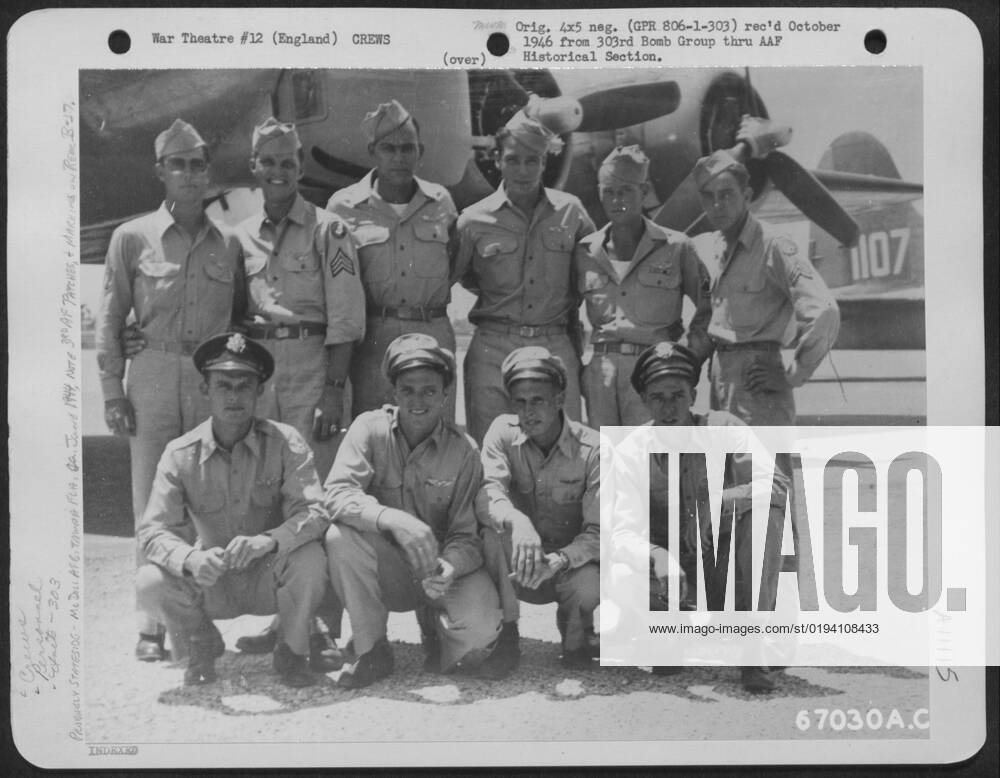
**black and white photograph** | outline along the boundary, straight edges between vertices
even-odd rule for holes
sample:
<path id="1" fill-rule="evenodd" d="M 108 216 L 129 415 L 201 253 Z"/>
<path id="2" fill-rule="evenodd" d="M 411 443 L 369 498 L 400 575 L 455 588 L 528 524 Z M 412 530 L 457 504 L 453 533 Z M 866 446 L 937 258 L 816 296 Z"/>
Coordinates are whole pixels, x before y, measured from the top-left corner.
<path id="1" fill-rule="evenodd" d="M 696 425 L 903 427 L 981 423 L 982 296 L 971 303 L 970 372 L 955 384 L 956 408 L 942 379 L 963 359 L 945 344 L 955 325 L 942 306 L 981 282 L 981 255 L 958 267 L 950 290 L 930 263 L 949 205 L 929 187 L 942 177 L 930 92 L 942 76 L 915 54 L 886 63 L 763 56 L 764 35 L 686 37 L 648 12 L 616 12 L 614 32 L 599 12 L 499 15 L 517 56 L 442 68 L 398 52 L 380 68 L 362 36 L 396 28 L 374 11 L 365 25 L 319 25 L 314 32 L 224 13 L 227 41 L 201 41 L 198 63 L 167 55 L 190 34 L 171 24 L 132 37 L 145 56 L 108 66 L 88 57 L 66 68 L 51 121 L 62 124 L 62 215 L 51 220 L 66 253 L 52 296 L 56 335 L 14 341 L 11 365 L 27 377 L 59 365 L 50 442 L 69 484 L 51 500 L 63 506 L 68 573 L 33 567 L 25 550 L 46 540 L 39 526 L 22 535 L 25 488 L 13 396 L 11 640 L 15 735 L 46 721 L 43 707 L 18 708 L 20 698 L 62 695 L 72 724 L 56 735 L 84 753 L 148 765 L 213 765 L 229 747 L 261 746 L 259 764 L 298 765 L 265 749 L 291 743 L 311 748 L 301 764 L 551 764 L 583 743 L 589 764 L 811 761 L 810 749 L 857 747 L 867 762 L 961 759 L 932 738 L 953 714 L 959 677 L 974 687 L 983 670 L 885 665 L 814 666 L 749 659 L 741 666 L 693 653 L 683 665 L 617 666 L 601 653 L 601 634 L 615 619 L 603 598 L 602 427 Z M 539 65 L 525 53 L 613 49 L 628 34 L 659 58 L 636 66 Z M 650 612 L 666 608 L 668 587 L 696 579 L 653 526 L 647 539 Z M 713 65 L 670 56 L 700 40 L 747 47 L 746 63 Z M 32 311 L 12 302 L 12 338 Z M 790 495 L 803 475 L 779 459 Z M 695 588 L 683 588 L 681 609 L 698 610 Z M 256 35 L 269 55 L 245 64 Z M 60 354 L 29 369 L 33 348 Z M 352 40 L 361 60 L 339 62 Z M 167 745 L 192 746 L 160 763 Z"/>

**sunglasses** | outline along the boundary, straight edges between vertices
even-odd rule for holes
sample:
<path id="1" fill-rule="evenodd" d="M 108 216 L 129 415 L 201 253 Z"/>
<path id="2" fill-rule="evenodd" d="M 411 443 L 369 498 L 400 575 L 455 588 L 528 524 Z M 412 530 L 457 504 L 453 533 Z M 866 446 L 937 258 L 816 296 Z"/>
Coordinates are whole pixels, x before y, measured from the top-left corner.
<path id="1" fill-rule="evenodd" d="M 208 163 L 206 160 L 199 158 L 186 159 L 177 157 L 169 157 L 162 161 L 164 166 L 170 173 L 181 173 L 188 169 L 193 174 L 201 174 L 206 172 L 208 168 Z"/>

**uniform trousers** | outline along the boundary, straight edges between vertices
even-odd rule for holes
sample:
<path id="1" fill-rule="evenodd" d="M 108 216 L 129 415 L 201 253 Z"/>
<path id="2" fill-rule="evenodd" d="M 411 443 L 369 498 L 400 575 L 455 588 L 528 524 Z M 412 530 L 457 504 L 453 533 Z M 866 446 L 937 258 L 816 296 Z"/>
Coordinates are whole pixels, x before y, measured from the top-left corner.
<path id="1" fill-rule="evenodd" d="M 260 339 L 260 343 L 265 346 L 275 360 L 275 371 L 270 380 L 264 384 L 264 392 L 257 405 L 257 415 L 291 425 L 302 435 L 313 451 L 316 469 L 322 484 L 332 464 L 341 438 L 338 434 L 326 441 L 316 441 L 312 434 L 316 406 L 322 397 L 326 379 L 326 354 L 323 335 L 312 335 L 301 339 Z M 342 416 L 341 426 L 346 427 L 347 416 Z"/>
<path id="2" fill-rule="evenodd" d="M 472 652 L 483 651 L 498 638 L 501 618 L 496 590 L 486 572 L 481 568 L 455 580 L 449 590 L 435 601 L 428 598 L 400 548 L 381 533 L 360 531 L 342 524 L 333 524 L 327 532 L 326 545 L 331 581 L 349 613 L 355 654 L 359 656 L 370 651 L 379 640 L 386 637 L 388 612 L 431 611 L 441 649 L 441 669 L 446 672 Z"/>
<path id="3" fill-rule="evenodd" d="M 168 442 L 191 430 L 209 415 L 208 403 L 200 389 L 203 379 L 192 363 L 190 356 L 145 349 L 132 358 L 129 364 L 126 385 L 126 394 L 135 412 L 136 433 L 129 437 L 133 512 L 136 534 L 150 495 L 158 463 Z M 152 617 L 142 612 L 140 606 L 139 631 L 150 635 L 162 630 Z M 147 561 L 137 544 L 135 555 L 137 568 Z"/>
<path id="4" fill-rule="evenodd" d="M 395 338 L 408 333 L 424 333 L 435 337 L 439 344 L 455 353 L 456 345 L 455 336 L 451 323 L 446 316 L 434 318 L 429 321 L 399 319 L 394 317 L 368 316 L 366 323 L 366 335 L 363 342 L 356 348 L 352 360 L 350 374 L 353 394 L 352 409 L 352 419 L 364 412 L 381 408 L 384 404 L 395 404 L 392 385 L 382 373 L 382 361 L 387 347 Z M 455 421 L 456 391 L 453 385 L 449 391 L 445 417 L 451 421 Z"/>
<path id="5" fill-rule="evenodd" d="M 281 638 L 294 653 L 303 656 L 309 653 L 310 621 L 328 586 L 326 557 L 319 542 L 309 542 L 285 554 L 269 554 L 255 560 L 243 571 L 226 571 L 212 587 L 202 587 L 191 577 L 179 577 L 155 564 L 145 564 L 138 572 L 137 589 L 140 605 L 166 623 L 170 636 L 174 659 L 179 659 L 188 650 L 188 638 L 207 620 L 233 618 L 244 614 L 263 615 L 279 614 Z"/>
<path id="6" fill-rule="evenodd" d="M 594 635 L 593 614 L 600 600 L 600 583 L 599 564 L 590 561 L 579 567 L 562 571 L 544 582 L 537 589 L 528 589 L 517 584 L 509 578 L 512 544 L 510 531 L 501 533 L 489 528 L 483 528 L 482 533 L 486 567 L 499 593 L 504 622 L 516 622 L 520 616 L 519 600 L 539 605 L 557 602 L 557 623 L 562 634 L 564 652 L 586 648 L 588 635 Z"/>
<path id="7" fill-rule="evenodd" d="M 728 411 L 750 426 L 793 426 L 795 422 L 795 407 L 792 389 L 788 387 L 776 392 L 753 392 L 746 387 L 746 370 L 756 361 L 784 370 L 780 349 L 773 343 L 745 344 L 735 348 L 716 348 L 710 366 L 712 409 Z"/>
<path id="8" fill-rule="evenodd" d="M 510 412 L 509 399 L 502 382 L 501 367 L 503 360 L 515 349 L 526 346 L 541 346 L 562 359 L 567 370 L 567 383 L 563 410 L 572 420 L 581 421 L 581 398 L 579 382 L 580 361 L 567 334 L 561 332 L 533 337 L 503 331 L 491 325 L 479 325 L 476 329 L 464 362 L 465 404 L 467 430 L 480 446 L 487 430 L 497 416 Z"/>
<path id="9" fill-rule="evenodd" d="M 595 429 L 605 426 L 638 426 L 652 419 L 648 410 L 632 386 L 630 379 L 638 355 L 614 353 L 594 353 L 590 362 L 582 370 L 582 391 L 586 401 L 588 425 Z"/>

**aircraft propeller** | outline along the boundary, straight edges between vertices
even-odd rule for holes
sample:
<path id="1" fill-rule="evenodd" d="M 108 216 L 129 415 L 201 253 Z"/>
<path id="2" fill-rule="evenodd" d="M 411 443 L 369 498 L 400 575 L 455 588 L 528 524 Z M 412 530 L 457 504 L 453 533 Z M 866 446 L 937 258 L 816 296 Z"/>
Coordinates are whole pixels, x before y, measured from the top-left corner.
<path id="1" fill-rule="evenodd" d="M 674 112 L 680 103 L 680 89 L 675 81 L 622 86 L 608 89 L 584 95 L 578 99 L 564 96 L 549 98 L 543 98 L 532 95 L 525 107 L 526 114 L 537 119 L 554 132 L 561 135 L 572 132 L 590 132 L 611 130 L 643 123 Z"/>

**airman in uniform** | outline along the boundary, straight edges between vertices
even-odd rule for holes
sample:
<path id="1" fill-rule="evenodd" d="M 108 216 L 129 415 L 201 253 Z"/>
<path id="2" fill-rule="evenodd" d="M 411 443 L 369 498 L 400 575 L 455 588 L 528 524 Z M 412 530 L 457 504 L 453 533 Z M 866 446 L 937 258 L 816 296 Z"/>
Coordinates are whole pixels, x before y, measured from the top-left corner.
<path id="1" fill-rule="evenodd" d="M 501 363 L 512 350 L 524 346 L 543 346 L 563 360 L 567 371 L 564 411 L 571 419 L 580 420 L 579 347 L 571 338 L 571 330 L 575 328 L 578 302 L 572 275 L 572 252 L 578 240 L 594 231 L 594 225 L 576 196 L 541 186 L 547 155 L 558 151 L 562 141 L 544 125 L 519 110 L 497 133 L 495 158 L 503 180 L 500 190 L 464 210 L 458 221 L 459 246 L 456 261 L 456 278 L 479 296 L 468 318 L 477 326 L 465 360 L 465 406 L 468 431 L 480 443 L 494 418 L 508 411 L 508 398 L 501 385 Z"/>
<path id="2" fill-rule="evenodd" d="M 583 370 L 582 380 L 589 426 L 637 425 L 649 420 L 648 411 L 628 382 L 638 354 L 653 343 L 664 340 L 681 341 L 690 346 L 702 362 L 712 353 L 706 330 L 711 314 L 708 273 L 685 234 L 659 226 L 643 216 L 642 205 L 648 189 L 649 160 L 637 145 L 614 148 L 597 172 L 602 205 L 610 221 L 604 228 L 582 239 L 574 251 L 574 266 L 579 292 L 584 301 L 592 330 L 593 357 Z M 696 306 L 686 334 L 681 315 L 685 295 Z"/>
<path id="3" fill-rule="evenodd" d="M 338 217 L 307 202 L 297 190 L 303 163 L 302 146 L 294 124 L 279 122 L 272 116 L 253 129 L 250 168 L 264 195 L 263 209 L 238 225 L 246 269 L 247 333 L 266 347 L 276 362 L 275 375 L 266 386 L 258 407 L 263 417 L 293 425 L 313 449 L 317 471 L 324 479 L 335 456 L 344 405 L 344 392 L 355 341 L 360 343 L 365 331 L 364 300 L 356 252 L 345 224 Z M 242 637 L 236 646 L 249 654 L 273 651 L 277 636 L 272 628 L 260 635 Z M 341 610 L 331 604 L 322 614 L 331 638 L 339 637 Z M 340 668 L 339 655 L 331 644 L 330 669 Z"/>
<path id="4" fill-rule="evenodd" d="M 708 542 L 701 544 L 699 532 L 711 533 L 711 524 L 699 522 L 699 512 L 704 516 L 710 498 L 704 458 L 681 457 L 679 478 L 680 490 L 680 609 L 696 610 L 697 557 L 706 555 L 707 565 L 716 564 L 723 570 L 728 568 L 728 548 L 735 554 L 735 574 L 744 584 L 737 587 L 736 609 L 753 610 L 750 594 L 753 590 L 751 549 L 752 455 L 736 453 L 727 463 L 722 498 L 722 515 L 735 514 L 733 526 L 719 526 L 718 559 L 712 559 Z M 650 424 L 658 426 L 746 426 L 737 417 L 725 411 L 713 410 L 704 415 L 691 412 L 701 369 L 697 354 L 679 343 L 660 342 L 646 349 L 636 361 L 631 378 L 634 389 L 647 406 L 652 417 Z M 666 610 L 668 579 L 676 572 L 677 562 L 668 549 L 668 526 L 666 521 L 650 521 L 649 532 L 650 609 Z M 649 468 L 649 517 L 667 517 L 669 513 L 667 454 L 651 454 Z M 766 692 L 775 688 L 775 672 L 766 666 L 756 665 L 741 668 L 742 683 L 749 692 Z M 772 506 L 769 521 L 782 523 L 788 483 L 779 470 L 772 481 Z M 638 491 L 637 467 L 619 467 L 616 489 Z M 706 584 L 709 609 L 718 609 L 724 606 L 725 591 Z M 653 667 L 654 674 L 671 675 L 680 671 L 678 666 Z M 760 601 L 774 603 L 777 588 L 770 588 L 760 593 Z"/>
<path id="5" fill-rule="evenodd" d="M 484 568 L 473 503 L 482 479 L 482 467 L 474 442 L 443 417 L 455 373 L 454 355 L 429 335 L 411 332 L 394 340 L 386 351 L 383 366 L 387 380 L 394 386 L 397 405 L 367 412 L 353 420 L 326 483 L 327 504 L 334 522 L 325 540 L 332 580 L 349 613 L 356 662 L 346 667 L 338 682 L 349 688 L 362 688 L 393 672 L 393 654 L 387 638 L 387 612 L 417 610 L 424 634 L 428 670 L 446 672 L 484 657 L 499 635 L 501 619 L 497 591 Z"/>
<path id="6" fill-rule="evenodd" d="M 354 417 L 392 401 L 393 390 L 380 370 L 387 345 L 402 333 L 421 332 L 431 335 L 444 347 L 455 351 L 455 336 L 447 312 L 452 281 L 450 239 L 458 213 L 446 188 L 413 175 L 424 151 L 416 119 L 395 99 L 367 114 L 361 125 L 375 168 L 360 181 L 333 194 L 326 207 L 348 223 L 358 247 L 368 317 L 366 337 L 355 353 L 350 372 L 353 392 L 352 413 Z M 455 420 L 455 395 L 449 392 L 446 416 Z"/>
<path id="7" fill-rule="evenodd" d="M 727 151 L 718 151 L 697 161 L 694 172 L 706 217 L 716 231 L 697 244 L 704 247 L 703 258 L 711 274 L 712 317 L 707 330 L 716 350 L 711 365 L 712 407 L 729 411 L 750 425 L 795 425 L 793 388 L 804 384 L 833 346 L 839 327 L 839 309 L 825 282 L 806 257 L 800 255 L 794 242 L 755 218 L 748 210 L 752 196 L 747 169 Z M 791 364 L 785 366 L 779 349 L 786 343 L 796 346 Z"/>
<path id="8" fill-rule="evenodd" d="M 519 600 L 535 603 L 557 602 L 557 624 L 562 637 L 562 664 L 571 667 L 588 667 L 599 652 L 592 616 L 599 600 L 600 508 L 600 448 L 598 432 L 566 417 L 562 410 L 568 373 L 561 359 L 542 347 L 522 347 L 511 352 L 502 365 L 502 379 L 516 414 L 496 417 L 484 440 L 482 455 L 485 480 L 477 498 L 477 514 L 481 523 L 486 565 L 499 591 L 504 623 L 497 647 L 479 670 L 483 676 L 504 677 L 517 666 L 519 655 Z"/>
<path id="9" fill-rule="evenodd" d="M 167 443 L 202 422 L 208 414 L 208 406 L 199 388 L 201 378 L 189 359 L 195 348 L 204 338 L 230 329 L 241 247 L 234 233 L 205 216 L 203 201 L 209 185 L 209 159 L 206 144 L 192 125 L 178 119 L 155 139 L 156 176 L 164 183 L 165 200 L 157 211 L 122 224 L 114 231 L 108 248 L 103 291 L 96 324 L 96 343 L 106 422 L 115 435 L 129 435 L 133 509 L 136 526 L 144 512 L 159 459 Z M 165 658 L 163 629 L 146 614 L 140 614 L 139 639 L 135 652 L 138 660 L 155 661 Z M 131 313 L 145 348 L 131 357 L 126 379 L 122 337 Z M 137 551 L 137 566 L 145 560 Z"/>
<path id="10" fill-rule="evenodd" d="M 197 684 L 215 681 L 214 662 L 226 649 L 213 619 L 231 619 L 242 614 L 280 614 L 281 634 L 272 663 L 282 682 L 295 687 L 313 683 L 308 667 L 311 618 L 328 585 L 326 559 L 319 541 L 330 524 L 310 447 L 292 426 L 255 417 L 256 404 L 275 365 L 267 349 L 238 333 L 227 333 L 206 340 L 194 353 L 193 363 L 205 378 L 201 388 L 211 408 L 211 417 L 165 447 L 138 537 L 149 562 L 138 571 L 139 603 L 167 623 L 175 655 L 190 652 L 184 683 Z"/>

